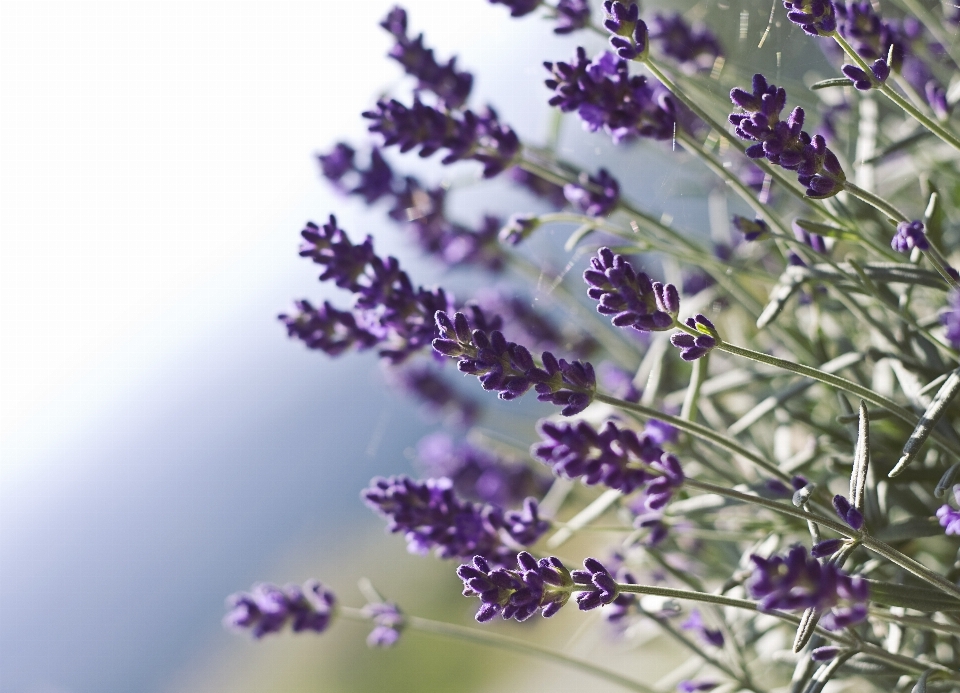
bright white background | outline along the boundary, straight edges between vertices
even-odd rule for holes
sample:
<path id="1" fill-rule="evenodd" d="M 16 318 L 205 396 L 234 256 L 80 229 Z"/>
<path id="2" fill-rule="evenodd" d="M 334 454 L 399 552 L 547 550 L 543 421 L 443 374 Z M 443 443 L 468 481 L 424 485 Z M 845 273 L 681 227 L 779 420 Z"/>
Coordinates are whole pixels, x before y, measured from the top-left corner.
<path id="1" fill-rule="evenodd" d="M 354 495 L 374 473 L 403 472 L 401 451 L 425 430 L 422 421 L 395 397 L 371 397 L 373 358 L 328 360 L 287 341 L 274 316 L 298 296 L 320 296 L 315 269 L 295 256 L 302 222 L 337 210 L 344 226 L 361 235 L 379 218 L 330 194 L 317 175 L 313 154 L 341 138 L 363 142 L 362 112 L 379 91 L 399 83 L 400 69 L 385 58 L 390 38 L 376 26 L 392 3 L 382 0 L 314 0 L 310 2 L 0 2 L 0 691 L 15 693 L 104 693 L 161 690 L 196 651 L 219 637 L 223 595 L 261 579 L 287 580 L 269 570 L 285 543 L 312 534 L 335 535 L 364 511 Z M 407 0 L 413 31 L 425 30 L 441 59 L 458 52 L 464 65 L 484 66 L 475 89 L 480 99 L 495 93 L 502 115 L 522 132 L 541 131 L 547 115 L 538 60 L 517 61 L 518 54 L 552 47 L 560 59 L 573 51 L 532 18 L 518 22 L 482 0 Z M 377 245 L 395 253 L 401 242 L 387 240 Z"/>

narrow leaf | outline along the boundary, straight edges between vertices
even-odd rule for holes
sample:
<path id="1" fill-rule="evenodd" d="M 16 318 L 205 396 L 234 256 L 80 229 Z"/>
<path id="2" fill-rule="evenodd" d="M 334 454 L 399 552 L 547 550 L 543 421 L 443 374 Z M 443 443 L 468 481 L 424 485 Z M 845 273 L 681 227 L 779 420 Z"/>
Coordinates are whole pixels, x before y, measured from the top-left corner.
<path id="1" fill-rule="evenodd" d="M 927 682 L 932 673 L 934 673 L 934 670 L 929 669 L 924 671 L 913 688 L 912 687 L 911 693 L 926 693 L 927 689 Z"/>
<path id="2" fill-rule="evenodd" d="M 853 468 L 851 472 L 850 483 L 849 499 L 854 508 L 862 512 L 869 462 L 869 413 L 865 401 L 861 399 L 859 407 L 858 437 L 855 449 Z"/>
<path id="3" fill-rule="evenodd" d="M 934 611 L 955 611 L 960 610 L 960 600 L 949 597 L 939 590 L 909 585 L 866 579 L 870 589 L 870 601 L 887 606 L 896 606 L 929 612 Z"/>
<path id="4" fill-rule="evenodd" d="M 815 632 L 818 623 L 823 613 L 821 609 L 811 607 L 805 610 L 801 617 L 796 634 L 793 649 L 794 653 L 799 653 L 807 644 Z"/>
<path id="5" fill-rule="evenodd" d="M 810 86 L 810 90 L 817 90 L 834 87 L 841 87 L 850 86 L 854 83 L 849 78 L 843 77 L 836 78 L 831 78 L 819 81 Z"/>
<path id="6" fill-rule="evenodd" d="M 941 387 L 921 418 L 913 432 L 904 446 L 901 458 L 888 476 L 892 478 L 900 474 L 916 457 L 925 441 L 946 411 L 947 407 L 960 390 L 960 368 L 953 371 Z"/>

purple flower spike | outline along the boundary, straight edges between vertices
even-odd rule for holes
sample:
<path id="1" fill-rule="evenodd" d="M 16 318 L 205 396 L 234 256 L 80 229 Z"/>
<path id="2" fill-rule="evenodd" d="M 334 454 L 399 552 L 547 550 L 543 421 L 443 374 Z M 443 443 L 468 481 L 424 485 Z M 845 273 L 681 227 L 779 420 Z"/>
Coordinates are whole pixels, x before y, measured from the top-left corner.
<path id="1" fill-rule="evenodd" d="M 326 630 L 332 618 L 336 602 L 336 596 L 316 580 L 309 580 L 303 586 L 289 585 L 283 588 L 267 583 L 261 583 L 254 586 L 251 592 L 238 592 L 227 598 L 228 611 L 223 621 L 226 628 L 249 631 L 257 639 L 269 633 L 279 632 L 289 623 L 295 633 L 308 630 L 320 633 Z"/>
<path id="2" fill-rule="evenodd" d="M 532 387 L 536 390 L 539 400 L 553 403 L 562 406 L 561 415 L 570 416 L 584 410 L 590 403 L 596 390 L 596 377 L 592 364 L 579 361 L 568 362 L 564 359 L 558 359 L 547 350 L 541 354 L 542 367 L 537 365 L 529 351 L 519 344 L 507 341 L 500 330 L 470 329 L 465 315 L 458 313 L 452 318 L 447 312 L 438 311 L 435 317 L 439 337 L 433 341 L 433 348 L 440 354 L 458 359 L 458 368 L 461 372 L 477 376 L 485 390 L 498 392 L 500 399 L 511 400 L 520 396 Z"/>
<path id="3" fill-rule="evenodd" d="M 418 89 L 431 91 L 439 97 L 447 109 L 458 109 L 466 102 L 472 88 L 473 77 L 470 73 L 457 71 L 455 67 L 456 58 L 453 58 L 443 66 L 437 62 L 432 51 L 424 46 L 422 34 L 412 40 L 407 34 L 407 18 L 405 10 L 399 7 L 394 7 L 380 25 L 394 36 L 397 42 L 389 52 L 389 56 L 401 64 L 406 72 L 418 79 Z"/>
<path id="4" fill-rule="evenodd" d="M 858 509 L 851 505 L 847 499 L 841 495 L 836 495 L 833 499 L 833 504 L 837 513 L 843 521 L 855 530 L 859 530 L 862 528 L 864 519 L 862 514 Z"/>
<path id="5" fill-rule="evenodd" d="M 703 357 L 719 344 L 720 340 L 719 334 L 711 321 L 700 313 L 693 318 L 688 318 L 684 323 L 690 328 L 696 330 L 699 334 L 695 336 L 684 332 L 679 332 L 672 335 L 670 340 L 672 345 L 681 350 L 681 358 L 687 361 L 692 361 Z"/>
<path id="6" fill-rule="evenodd" d="M 945 504 L 938 509 L 936 513 L 939 523 L 947 535 L 960 536 L 960 510 L 953 509 L 949 504 Z M 953 487 L 954 496 L 957 504 L 960 504 L 960 484 Z"/>
<path id="7" fill-rule="evenodd" d="M 593 132 L 603 129 L 618 144 L 641 136 L 664 141 L 674 136 L 678 113 L 687 114 L 679 108 L 673 96 L 658 82 L 652 83 L 642 76 L 629 74 L 627 61 L 619 58 L 608 52 L 603 52 L 592 61 L 587 58 L 586 51 L 580 46 L 572 62 L 543 63 L 552 76 L 544 84 L 554 92 L 548 103 L 564 112 L 577 112 L 585 129 Z"/>
<path id="8" fill-rule="evenodd" d="M 713 690 L 715 688 L 720 684 L 710 681 L 682 680 L 677 685 L 677 691 L 680 693 L 696 693 Z"/>
<path id="9" fill-rule="evenodd" d="M 822 558 L 830 556 L 837 552 L 844 544 L 844 539 L 828 539 L 820 542 L 814 545 L 811 550 L 811 555 L 816 558 Z"/>
<path id="10" fill-rule="evenodd" d="M 759 218 L 751 220 L 741 216 L 735 215 L 732 222 L 735 228 L 739 231 L 744 234 L 744 240 L 748 242 L 754 241 L 763 238 L 770 230 L 768 225 L 763 219 Z"/>
<path id="11" fill-rule="evenodd" d="M 853 65 L 845 65 L 841 68 L 841 72 L 846 76 L 852 80 L 856 89 L 862 91 L 867 91 L 877 87 L 885 82 L 890 73 L 889 66 L 884 59 L 877 59 L 873 64 L 869 73 L 857 66 Z"/>
<path id="12" fill-rule="evenodd" d="M 541 4 L 541 0 L 487 0 L 492 4 L 501 4 L 507 6 L 510 10 L 511 17 L 521 17 L 532 12 Z"/>
<path id="13" fill-rule="evenodd" d="M 564 196 L 574 208 L 590 216 L 599 217 L 608 215 L 614 210 L 619 201 L 620 193 L 620 186 L 617 180 L 605 169 L 601 168 L 596 177 L 587 175 L 584 171 L 580 175 L 578 184 L 568 184 L 563 187 Z"/>
<path id="14" fill-rule="evenodd" d="M 827 36 L 833 33 L 837 27 L 837 22 L 834 4 L 831 0 L 783 0 L 784 6 L 787 10 L 787 16 L 790 21 L 800 26 L 806 33 L 817 36 Z"/>
<path id="15" fill-rule="evenodd" d="M 760 599 L 759 609 L 794 611 L 816 608 L 827 612 L 820 622 L 830 630 L 840 629 L 866 619 L 866 605 L 869 595 L 868 583 L 860 577 L 852 577 L 832 563 L 821 564 L 816 558 L 808 557 L 805 547 L 798 545 L 792 548 L 785 557 L 775 556 L 768 558 L 751 555 L 754 571 L 747 585 L 752 597 Z"/>
<path id="16" fill-rule="evenodd" d="M 619 327 L 632 327 L 641 332 L 664 331 L 672 328 L 679 309 L 679 293 L 675 286 L 654 282 L 643 272 L 637 272 L 625 258 L 605 247 L 599 250 L 597 256 L 591 259 L 591 268 L 584 272 L 583 277 L 588 286 L 588 296 L 598 301 L 597 309 L 599 313 L 612 316 L 612 324 Z"/>
<path id="17" fill-rule="evenodd" d="M 579 479 L 586 485 L 601 484 L 628 494 L 640 489 L 645 489 L 644 502 L 648 510 L 659 510 L 671 499 L 673 494 L 683 484 L 684 474 L 677 458 L 666 452 L 646 433 L 637 434 L 634 430 L 619 427 L 612 421 L 607 421 L 599 431 L 583 420 L 574 424 L 541 421 L 538 427 L 542 440 L 531 448 L 531 455 L 550 466 L 557 475 L 572 479 Z"/>
<path id="18" fill-rule="evenodd" d="M 811 660 L 818 662 L 824 662 L 832 660 L 839 654 L 841 648 L 834 646 L 822 646 L 811 651 Z"/>
<path id="19" fill-rule="evenodd" d="M 620 0 L 605 0 L 604 7 L 608 17 L 604 22 L 604 27 L 614 35 L 610 37 L 610 43 L 619 57 L 626 60 L 643 60 L 649 51 L 648 29 L 645 23 L 639 17 L 640 6 L 632 1 L 628 5 Z"/>
<path id="20" fill-rule="evenodd" d="M 336 144 L 333 150 L 327 154 L 316 156 L 321 167 L 321 171 L 324 177 L 334 183 L 339 182 L 344 175 L 354 170 L 354 162 L 355 150 L 345 143 L 341 142 Z"/>
<path id="21" fill-rule="evenodd" d="M 511 245 L 517 245 L 534 232 L 539 227 L 541 222 L 536 215 L 528 214 L 513 214 L 504 227 L 499 231 L 499 239 Z"/>
<path id="22" fill-rule="evenodd" d="M 463 596 L 478 596 L 482 604 L 476 615 L 477 622 L 486 622 L 499 615 L 506 620 L 513 619 L 523 622 L 540 610 L 543 617 L 549 618 L 558 612 L 568 601 L 574 584 L 570 573 L 558 558 L 552 557 L 537 560 L 526 551 L 516 555 L 517 569 L 493 568 L 483 557 L 475 556 L 472 563 L 461 565 L 456 572 L 464 584 Z"/>
<path id="23" fill-rule="evenodd" d="M 562 35 L 571 33 L 578 30 L 585 28 L 589 22 L 590 16 L 590 8 L 588 0 L 559 0 L 556 7 L 557 17 L 557 25 L 554 29 L 554 33 Z"/>
<path id="24" fill-rule="evenodd" d="M 908 254 L 914 247 L 924 251 L 929 249 L 929 243 L 926 237 L 923 223 L 919 221 L 906 222 L 905 221 L 898 223 L 897 232 L 891 242 L 891 247 L 895 250 L 902 253 Z"/>
<path id="25" fill-rule="evenodd" d="M 953 292 L 950 296 L 947 310 L 941 314 L 940 319 L 941 324 L 945 327 L 945 336 L 949 343 L 956 348 L 960 348 L 960 292 Z"/>
<path id="26" fill-rule="evenodd" d="M 722 648 L 725 641 L 721 630 L 711 629 L 706 626 L 699 611 L 694 609 L 686 621 L 681 624 L 681 628 L 695 632 L 702 640 L 713 647 Z"/>
<path id="27" fill-rule="evenodd" d="M 455 493 L 451 479 L 443 478 L 416 481 L 405 476 L 387 478 L 375 477 L 361 495 L 368 506 L 389 521 L 387 529 L 393 533 L 404 533 L 410 553 L 425 554 L 433 550 L 439 558 L 464 558 L 480 555 L 496 565 L 504 565 L 512 561 L 512 549 L 508 548 L 500 534 L 501 529 L 514 542 L 523 545 L 535 543 L 550 526 L 539 519 L 536 501 L 528 499 L 522 512 L 504 512 L 502 508 L 491 504 L 480 504 L 464 500 Z"/>
<path id="28" fill-rule="evenodd" d="M 390 602 L 368 603 L 362 610 L 362 614 L 373 621 L 374 627 L 367 639 L 367 644 L 371 647 L 388 648 L 396 644 L 405 625 L 405 620 L 401 611 L 396 604 Z"/>
<path id="29" fill-rule="evenodd" d="M 798 182 L 807 187 L 806 196 L 818 199 L 830 197 L 843 190 L 846 179 L 836 155 L 826 147 L 825 140 L 819 135 L 811 136 L 803 130 L 804 112 L 799 106 L 793 110 L 785 121 L 780 118 L 786 103 L 786 91 L 769 83 L 762 75 L 756 74 L 753 79 L 752 93 L 740 88 L 733 89 L 730 94 L 733 103 L 746 112 L 729 115 L 729 122 L 735 126 L 738 137 L 756 143 L 746 149 L 747 156 L 754 158 L 766 158 L 772 163 L 797 172 Z"/>
<path id="30" fill-rule="evenodd" d="M 703 27 L 691 27 L 678 12 L 668 16 L 657 13 L 652 21 L 649 34 L 652 41 L 658 41 L 663 54 L 676 60 L 687 70 L 691 72 L 712 67 L 716 59 L 722 52 L 719 42 L 712 32 Z"/>
<path id="31" fill-rule="evenodd" d="M 579 609 L 583 611 L 591 610 L 614 602 L 619 594 L 619 586 L 616 580 L 600 562 L 593 558 L 586 558 L 584 562 L 584 570 L 576 570 L 571 572 L 572 581 L 578 585 L 589 586 L 594 589 L 579 592 L 576 598 Z"/>

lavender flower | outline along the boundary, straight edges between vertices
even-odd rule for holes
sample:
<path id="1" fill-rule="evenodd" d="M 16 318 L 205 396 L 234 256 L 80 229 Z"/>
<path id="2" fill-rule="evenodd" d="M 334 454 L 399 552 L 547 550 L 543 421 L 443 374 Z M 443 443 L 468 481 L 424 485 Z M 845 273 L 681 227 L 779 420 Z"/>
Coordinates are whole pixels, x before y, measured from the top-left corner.
<path id="1" fill-rule="evenodd" d="M 520 17 L 532 12 L 541 4 L 541 0 L 487 0 L 492 4 L 501 4 L 510 8 L 510 15 L 513 17 Z"/>
<path id="2" fill-rule="evenodd" d="M 539 227 L 541 222 L 535 214 L 513 214 L 498 234 L 501 240 L 511 245 L 517 245 L 534 232 Z"/>
<path id="3" fill-rule="evenodd" d="M 833 499 L 833 505 L 837 513 L 843 521 L 853 529 L 858 530 L 862 528 L 864 520 L 862 513 L 855 507 L 842 495 L 835 495 Z"/>
<path id="4" fill-rule="evenodd" d="M 511 551 L 500 536 L 501 529 L 513 542 L 523 545 L 533 544 L 550 526 L 538 517 L 536 500 L 526 500 L 522 511 L 505 511 L 491 504 L 480 504 L 460 499 L 453 490 L 453 482 L 446 478 L 415 481 L 403 475 L 389 478 L 376 477 L 361 495 L 366 504 L 389 521 L 388 532 L 405 534 L 409 552 L 424 555 L 433 550 L 439 558 L 464 558 L 477 555 L 482 556 L 498 565 L 510 560 Z"/>
<path id="5" fill-rule="evenodd" d="M 304 240 L 299 253 L 324 267 L 320 281 L 333 280 L 336 285 L 354 293 L 355 301 L 352 317 L 325 305 L 323 311 L 316 311 L 306 302 L 299 302 L 300 316 L 281 315 L 280 319 L 287 325 L 290 335 L 302 339 L 309 347 L 322 349 L 333 356 L 352 346 L 367 348 L 377 343 L 385 345 L 379 354 L 395 363 L 399 363 L 431 341 L 436 333 L 429 317 L 437 310 L 448 310 L 452 306 L 442 289 L 414 288 L 407 274 L 400 270 L 398 261 L 391 257 L 384 259 L 376 255 L 369 235 L 361 245 L 354 245 L 332 216 L 322 228 L 310 222 L 302 232 Z"/>
<path id="6" fill-rule="evenodd" d="M 843 190 L 846 179 L 835 153 L 828 149 L 822 136 L 816 135 L 812 137 L 802 129 L 804 118 L 804 110 L 797 106 L 791 113 L 787 121 L 781 121 L 780 116 L 786 104 L 786 93 L 784 89 L 768 84 L 763 75 L 755 74 L 753 80 L 753 93 L 737 88 L 733 89 L 730 94 L 732 102 L 747 112 L 730 114 L 729 121 L 736 127 L 736 134 L 742 139 L 758 142 L 746 149 L 746 154 L 752 158 L 766 157 L 770 162 L 797 173 L 799 182 L 807 187 L 806 196 L 819 199 L 830 197 Z"/>
<path id="7" fill-rule="evenodd" d="M 379 602 L 377 603 L 370 603 L 363 607 L 362 614 L 373 621 L 375 627 L 368 636 L 367 643 L 370 647 L 388 648 L 396 644 L 405 625 L 405 618 L 397 605 L 391 602 Z"/>
<path id="8" fill-rule="evenodd" d="M 720 630 L 708 628 L 703 621 L 702 616 L 697 609 L 692 610 L 688 619 L 681 624 L 681 628 L 695 632 L 704 642 L 714 647 L 722 648 L 725 642 L 723 634 Z"/>
<path id="9" fill-rule="evenodd" d="M 695 693 L 712 690 L 718 686 L 718 683 L 706 680 L 701 681 L 689 680 L 682 680 L 677 685 L 677 690 L 680 693 Z"/>
<path id="10" fill-rule="evenodd" d="M 523 551 L 516 556 L 517 569 L 495 568 L 481 556 L 475 556 L 471 564 L 462 564 L 456 572 L 464 584 L 463 596 L 478 596 L 481 601 L 481 606 L 476 615 L 476 620 L 481 623 L 489 621 L 499 614 L 505 620 L 514 619 L 521 622 L 528 619 L 539 610 L 546 619 L 553 616 L 569 599 L 574 583 L 570 573 L 557 557 L 542 558 L 539 562 L 529 553 Z"/>
<path id="11" fill-rule="evenodd" d="M 428 157 L 442 149 L 448 150 L 441 162 L 445 165 L 468 158 L 483 164 L 483 176 L 487 178 L 495 176 L 514 164 L 520 149 L 520 140 L 510 127 L 501 123 L 494 109 L 488 108 L 478 114 L 468 110 L 457 113 L 446 113 L 425 104 L 416 96 L 413 105 L 409 107 L 394 99 L 379 101 L 374 109 L 363 113 L 363 117 L 371 121 L 368 131 L 380 134 L 385 146 L 399 146 L 401 153 L 419 148 L 419 156 Z"/>
<path id="12" fill-rule="evenodd" d="M 930 246 L 925 234 L 923 222 L 915 221 L 909 222 L 903 221 L 897 224 L 897 232 L 891 242 L 891 247 L 895 250 L 902 253 L 907 254 L 914 248 L 922 250 L 928 250 Z"/>
<path id="13" fill-rule="evenodd" d="M 585 358 L 597 350 L 598 344 L 591 336 L 582 332 L 574 325 L 560 326 L 543 310 L 535 299 L 526 298 L 514 293 L 507 295 L 497 292 L 484 292 L 479 298 L 479 303 L 484 309 L 502 317 L 506 326 L 512 334 L 522 335 L 524 342 L 539 350 L 553 351 L 562 348 L 578 358 Z"/>
<path id="14" fill-rule="evenodd" d="M 417 460 L 428 477 L 446 477 L 452 480 L 454 491 L 463 497 L 504 507 L 514 507 L 522 504 L 525 498 L 532 496 L 542 496 L 549 488 L 550 478 L 525 464 L 505 459 L 486 450 L 465 442 L 457 443 L 446 433 L 435 433 L 424 438 L 417 444 Z"/>
<path id="15" fill-rule="evenodd" d="M 499 330 L 470 329 L 468 321 L 462 313 L 457 313 L 452 319 L 447 312 L 437 311 L 436 322 L 440 337 L 432 342 L 437 353 L 458 359 L 458 369 L 462 372 L 478 376 L 484 389 L 498 391 L 500 399 L 509 400 L 517 398 L 532 387 L 537 391 L 539 400 L 563 406 L 561 413 L 567 417 L 580 412 L 592 401 L 596 386 L 595 372 L 591 364 L 578 361 L 568 362 L 548 352 L 542 353 L 542 367 L 537 366 L 528 349 L 518 344 L 507 341 Z"/>
<path id="16" fill-rule="evenodd" d="M 836 30 L 837 24 L 834 3 L 830 0 L 783 0 L 784 6 L 787 10 L 787 16 L 790 21 L 800 26 L 806 33 L 817 36 L 829 36 Z"/>
<path id="17" fill-rule="evenodd" d="M 649 511 L 663 508 L 683 482 L 683 471 L 676 457 L 664 451 L 645 433 L 639 435 L 633 430 L 619 427 L 612 421 L 607 421 L 599 431 L 583 420 L 575 424 L 541 421 L 538 427 L 542 440 L 531 448 L 531 455 L 552 468 L 555 474 L 572 479 L 579 479 L 586 485 L 602 484 L 627 494 L 644 488 L 644 504 Z"/>
<path id="18" fill-rule="evenodd" d="M 796 239 L 821 254 L 826 254 L 828 251 L 824 238 L 819 235 L 810 233 L 794 220 L 792 227 Z"/>
<path id="19" fill-rule="evenodd" d="M 594 132 L 603 129 L 618 143 L 638 137 L 666 140 L 674 136 L 678 110 L 675 99 L 659 82 L 652 84 L 643 76 L 629 76 L 627 62 L 607 52 L 601 53 L 594 61 L 588 60 L 584 48 L 578 48 L 574 63 L 543 63 L 553 76 L 544 83 L 555 93 L 549 100 L 550 105 L 558 107 L 564 112 L 577 112 L 587 130 Z"/>
<path id="20" fill-rule="evenodd" d="M 885 82 L 890 73 L 890 68 L 886 61 L 882 58 L 874 61 L 869 73 L 857 66 L 853 65 L 845 65 L 841 68 L 841 72 L 853 81 L 854 86 L 857 90 L 866 91 L 877 87 Z"/>
<path id="21" fill-rule="evenodd" d="M 841 650 L 838 646 L 824 646 L 812 650 L 810 654 L 812 660 L 818 662 L 824 662 L 832 660 L 838 655 Z"/>
<path id="22" fill-rule="evenodd" d="M 844 539 L 830 539 L 819 542 L 811 548 L 811 555 L 815 558 L 822 558 L 830 556 L 836 553 L 844 545 Z"/>
<path id="23" fill-rule="evenodd" d="M 614 577 L 610 573 L 599 561 L 593 558 L 585 558 L 583 570 L 575 570 L 571 572 L 571 578 L 576 585 L 590 586 L 588 590 L 580 592 L 576 598 L 579 609 L 583 611 L 591 610 L 604 605 L 612 604 L 620 594 L 620 588 Z"/>
<path id="24" fill-rule="evenodd" d="M 557 25 L 554 29 L 554 33 L 562 35 L 571 33 L 578 30 L 585 28 L 589 22 L 590 14 L 590 9 L 588 0 L 559 0 L 556 7 L 557 17 Z"/>
<path id="25" fill-rule="evenodd" d="M 589 287 L 588 296 L 598 301 L 598 312 L 605 315 L 612 315 L 612 323 L 619 327 L 632 327 L 639 331 L 663 331 L 671 328 L 679 311 L 679 293 L 675 286 L 652 281 L 644 272 L 637 272 L 625 258 L 605 247 L 599 250 L 597 256 L 591 259 L 591 268 L 584 272 L 583 277 Z"/>
<path id="26" fill-rule="evenodd" d="M 327 630 L 335 610 L 336 596 L 316 580 L 308 580 L 303 586 L 289 585 L 283 588 L 267 583 L 256 584 L 250 592 L 238 592 L 227 598 L 228 612 L 222 621 L 227 628 L 248 631 L 258 639 L 269 633 L 280 632 L 289 622 L 294 633 L 308 630 L 320 633 Z"/>
<path id="27" fill-rule="evenodd" d="M 411 40 L 407 35 L 407 14 L 401 7 L 394 7 L 380 25 L 394 36 L 397 42 L 389 52 L 389 56 L 401 64 L 407 73 L 418 79 L 418 89 L 431 91 L 436 94 L 447 109 L 458 109 L 466 102 L 472 88 L 473 77 L 470 73 L 457 71 L 455 66 L 456 58 L 452 58 L 444 65 L 437 63 L 432 50 L 424 47 L 422 34 Z"/>
<path id="28" fill-rule="evenodd" d="M 760 608 L 764 610 L 777 609 L 791 611 L 815 608 L 828 612 L 821 621 L 824 626 L 832 630 L 840 629 L 859 622 L 866 618 L 869 592 L 868 584 L 863 578 L 850 576 L 832 563 L 821 563 L 808 555 L 805 547 L 798 545 L 790 549 L 786 557 L 776 556 L 767 559 L 753 554 L 750 559 L 754 564 L 754 572 L 747 585 L 752 596 L 760 599 Z"/>
<path id="29" fill-rule="evenodd" d="M 960 348 L 960 293 L 954 291 L 949 298 L 949 306 L 947 310 L 941 314 L 940 319 L 941 324 L 945 327 L 945 337 L 952 346 L 956 348 Z"/>
<path id="30" fill-rule="evenodd" d="M 960 536 L 960 510 L 953 509 L 949 504 L 945 504 L 937 510 L 936 515 L 940 524 L 944 529 L 946 534 Z M 955 485 L 953 488 L 954 497 L 958 505 L 960 505 L 960 485 Z"/>
<path id="31" fill-rule="evenodd" d="M 754 221 L 738 215 L 734 215 L 732 222 L 734 227 L 739 231 L 744 234 L 744 240 L 748 242 L 754 241 L 763 238 L 770 230 L 768 225 L 764 220 L 758 217 Z"/>
<path id="32" fill-rule="evenodd" d="M 631 1 L 629 5 L 619 0 L 605 0 L 604 9 L 608 16 L 604 23 L 604 27 L 614 35 L 610 37 L 610 43 L 619 57 L 625 60 L 631 60 L 644 59 L 649 51 L 648 31 L 645 22 L 639 18 L 639 5 Z"/>
<path id="33" fill-rule="evenodd" d="M 652 21 L 649 35 L 651 40 L 658 42 L 663 53 L 679 62 L 683 66 L 692 71 L 711 67 L 717 57 L 723 53 L 715 35 L 704 27 L 691 27 L 678 12 L 668 15 L 657 13 Z"/>
<path id="34" fill-rule="evenodd" d="M 615 208 L 619 202 L 620 186 L 617 180 L 605 169 L 601 168 L 598 172 L 596 177 L 588 175 L 585 171 L 581 173 L 577 184 L 570 183 L 564 186 L 563 191 L 566 198 L 574 208 L 590 216 L 598 217 L 610 214 Z"/>
<path id="35" fill-rule="evenodd" d="M 720 340 L 719 334 L 711 321 L 701 314 L 697 314 L 694 318 L 689 318 L 684 322 L 689 328 L 698 332 L 696 336 L 683 332 L 679 332 L 671 335 L 671 344 L 681 350 L 681 359 L 688 361 L 693 361 L 703 357 L 719 344 Z"/>
<path id="36" fill-rule="evenodd" d="M 354 162 L 355 150 L 345 143 L 341 142 L 336 144 L 333 150 L 326 154 L 317 155 L 323 176 L 334 183 L 339 182 L 345 175 L 354 170 Z"/>

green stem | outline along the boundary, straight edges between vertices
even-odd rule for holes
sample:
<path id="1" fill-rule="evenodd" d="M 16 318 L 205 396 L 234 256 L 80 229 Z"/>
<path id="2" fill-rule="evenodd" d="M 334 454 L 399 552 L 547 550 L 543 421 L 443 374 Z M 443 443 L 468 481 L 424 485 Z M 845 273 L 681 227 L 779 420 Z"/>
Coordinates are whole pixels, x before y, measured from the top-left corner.
<path id="1" fill-rule="evenodd" d="M 680 430 L 712 443 L 742 457 L 763 470 L 779 479 L 789 482 L 791 477 L 776 466 L 762 457 L 757 453 L 746 448 L 733 439 L 718 433 L 707 427 L 698 423 L 664 413 L 641 404 L 629 402 L 599 392 L 594 395 L 595 400 L 638 414 L 647 419 L 655 419 L 666 422 Z"/>
<path id="2" fill-rule="evenodd" d="M 641 682 L 628 678 L 610 670 L 529 641 L 511 637 L 488 631 L 412 616 L 404 616 L 404 626 L 409 629 L 440 636 L 453 638 L 475 644 L 484 645 L 510 652 L 519 653 L 560 664 L 592 676 L 606 680 L 621 686 L 626 689 L 643 693 L 654 693 L 651 689 Z M 368 617 L 362 614 L 361 610 L 347 607 L 340 607 L 338 614 L 351 620 L 360 621 L 369 621 Z"/>
<path id="3" fill-rule="evenodd" d="M 885 83 L 880 85 L 876 88 L 909 115 L 946 143 L 960 151 L 960 138 L 923 113 Z M 834 32 L 830 34 L 851 60 L 869 75 L 873 74 L 871 69 L 863 59 L 839 33 Z"/>
<path id="4" fill-rule="evenodd" d="M 728 353 L 772 366 L 807 377 L 857 396 L 876 406 L 886 409 L 911 426 L 916 426 L 919 419 L 914 413 L 890 399 L 845 378 L 814 368 L 718 340 L 717 348 Z M 960 447 L 936 431 L 931 434 L 935 438 L 942 448 L 954 455 L 960 455 Z M 678 322 L 675 327 L 695 336 L 700 336 L 698 332 Z"/>
<path id="5" fill-rule="evenodd" d="M 761 506 L 786 515 L 794 517 L 826 527 L 845 537 L 857 540 L 866 548 L 883 557 L 953 597 L 960 598 L 960 588 L 939 574 L 869 535 L 855 530 L 844 524 L 827 517 L 802 510 L 793 506 L 766 499 L 695 479 L 685 478 L 684 486 Z"/>

